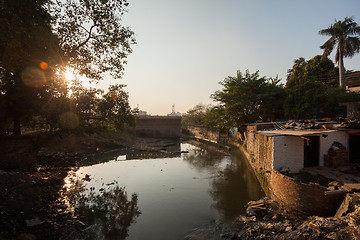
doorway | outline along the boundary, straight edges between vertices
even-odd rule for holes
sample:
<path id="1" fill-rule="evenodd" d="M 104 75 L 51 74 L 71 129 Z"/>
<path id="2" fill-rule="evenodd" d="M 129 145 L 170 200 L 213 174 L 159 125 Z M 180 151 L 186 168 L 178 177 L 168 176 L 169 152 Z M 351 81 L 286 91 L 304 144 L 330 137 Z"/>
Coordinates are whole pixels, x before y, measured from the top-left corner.
<path id="1" fill-rule="evenodd" d="M 310 167 L 319 166 L 320 141 L 320 137 L 318 136 L 306 136 L 304 140 L 304 167 Z"/>
<path id="2" fill-rule="evenodd" d="M 360 137 L 359 133 L 356 135 L 350 135 L 349 138 L 349 157 L 350 163 L 360 163 L 360 147 L 359 149 L 360 143 Z"/>

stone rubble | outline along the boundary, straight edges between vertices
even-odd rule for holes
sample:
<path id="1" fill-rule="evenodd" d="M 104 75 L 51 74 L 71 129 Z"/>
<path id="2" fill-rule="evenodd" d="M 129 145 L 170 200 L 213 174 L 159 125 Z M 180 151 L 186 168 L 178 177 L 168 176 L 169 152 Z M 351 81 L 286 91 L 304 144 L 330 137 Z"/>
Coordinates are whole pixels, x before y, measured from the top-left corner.
<path id="1" fill-rule="evenodd" d="M 247 204 L 247 216 L 239 216 L 234 222 L 232 226 L 231 231 L 219 234 L 220 239 L 276 239 L 280 240 L 285 239 L 354 239 L 360 239 L 360 202 L 358 196 L 354 195 L 349 195 L 350 201 L 349 208 L 347 214 L 339 218 L 331 217 L 326 218 L 317 216 L 313 216 L 303 219 L 298 216 L 293 215 L 280 207 L 276 202 L 266 197 L 258 201 L 252 201 Z"/>

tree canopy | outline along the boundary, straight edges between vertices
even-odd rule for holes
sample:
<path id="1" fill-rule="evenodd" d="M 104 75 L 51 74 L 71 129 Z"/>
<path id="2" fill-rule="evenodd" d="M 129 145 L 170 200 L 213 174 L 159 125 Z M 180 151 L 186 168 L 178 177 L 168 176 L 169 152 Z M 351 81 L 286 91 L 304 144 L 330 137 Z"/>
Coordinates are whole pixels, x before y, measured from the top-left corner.
<path id="1" fill-rule="evenodd" d="M 131 44 L 135 44 L 134 33 L 127 27 L 123 26 L 121 21 L 123 14 L 127 12 L 128 0 L 108 0 L 104 1 L 90 0 L 5 0 L 1 2 L 0 27 L 0 127 L 0 132 L 12 126 L 14 134 L 20 134 L 22 125 L 35 116 L 42 116 L 51 127 L 55 128 L 58 124 L 59 119 L 64 112 L 73 112 L 80 119 L 85 121 L 92 117 L 94 107 L 100 100 L 98 99 L 99 91 L 95 89 L 86 89 L 76 82 L 73 87 L 71 95 L 63 75 L 66 69 L 71 68 L 75 69 L 78 74 L 86 76 L 89 80 L 101 80 L 104 73 L 109 72 L 114 78 L 121 78 L 126 62 L 126 58 L 131 52 Z"/>
<path id="2" fill-rule="evenodd" d="M 286 92 L 287 96 L 285 102 L 285 116 L 292 119 L 332 117 L 344 116 L 344 108 L 338 106 L 340 102 L 348 101 L 348 99 L 356 99 L 356 94 L 344 94 L 339 87 L 337 83 L 338 73 L 337 69 L 334 64 L 330 59 L 318 55 L 307 61 L 303 58 L 296 59 L 292 68 L 288 70 L 286 86 Z"/>
<path id="3" fill-rule="evenodd" d="M 351 57 L 360 51 L 360 26 L 358 26 L 356 22 L 354 22 L 353 18 L 346 17 L 343 21 L 337 20 L 329 27 L 325 29 L 320 30 L 319 35 L 330 36 L 330 37 L 320 48 L 324 50 L 323 56 L 324 58 L 328 57 L 335 47 L 337 43 L 336 49 L 335 62 L 339 64 L 339 84 L 343 92 L 345 91 L 345 70 L 343 60 L 344 57 Z"/>
<path id="4" fill-rule="evenodd" d="M 108 0 L 104 1 L 94 0 L 71 0 L 62 1 L 56 0 L 51 6 L 51 12 L 54 16 L 53 27 L 59 39 L 60 48 L 64 51 L 64 58 L 66 65 L 78 70 L 80 74 L 92 79 L 98 80 L 102 78 L 102 73 L 107 72 L 111 73 L 114 78 L 121 78 L 126 62 L 126 57 L 132 52 L 131 48 L 131 44 L 135 44 L 134 32 L 121 24 L 123 14 L 127 12 L 127 7 L 129 3 L 125 0 Z"/>
<path id="5" fill-rule="evenodd" d="M 259 76 L 259 72 L 251 73 L 247 70 L 244 74 L 239 71 L 235 77 L 230 76 L 226 78 L 220 83 L 224 89 L 217 91 L 210 96 L 219 103 L 219 107 L 222 109 L 222 113 L 226 121 L 226 126 L 238 126 L 246 122 L 265 121 L 271 121 L 278 120 L 283 118 L 283 102 L 285 98 L 285 91 L 278 78 L 268 78 Z"/>

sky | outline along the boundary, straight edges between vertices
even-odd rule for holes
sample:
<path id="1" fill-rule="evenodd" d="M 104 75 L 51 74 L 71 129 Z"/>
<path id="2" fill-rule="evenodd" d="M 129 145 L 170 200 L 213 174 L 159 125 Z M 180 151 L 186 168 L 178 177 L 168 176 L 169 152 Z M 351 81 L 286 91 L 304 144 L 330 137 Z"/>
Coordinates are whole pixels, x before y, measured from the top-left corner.
<path id="1" fill-rule="evenodd" d="M 295 59 L 303 57 L 307 60 L 322 53 L 320 46 L 329 38 L 318 34 L 319 30 L 327 28 L 337 20 L 353 16 L 355 21 L 360 25 L 360 0 L 304 0 L 300 1 L 290 0 L 153 0 L 129 0 L 128 12 L 123 17 L 123 24 L 130 27 L 135 33 L 137 44 L 132 47 L 133 53 L 129 55 L 123 78 L 116 80 L 107 77 L 97 86 L 104 89 L 110 84 L 120 83 L 128 85 L 125 90 L 129 93 L 129 100 L 132 108 L 139 106 L 140 110 L 146 111 L 152 115 L 165 115 L 171 112 L 174 103 L 176 112 L 185 113 L 197 104 L 215 104 L 210 97 L 215 91 L 223 89 L 219 83 L 229 76 L 235 76 L 238 70 L 244 73 L 247 69 L 252 73 L 259 70 L 260 76 L 273 77 L 279 76 L 285 84 L 287 70 L 291 68 Z M 346 58 L 344 62 L 346 70 L 360 70 L 360 53 L 352 58 Z M 334 62 L 334 53 L 330 57 Z"/>

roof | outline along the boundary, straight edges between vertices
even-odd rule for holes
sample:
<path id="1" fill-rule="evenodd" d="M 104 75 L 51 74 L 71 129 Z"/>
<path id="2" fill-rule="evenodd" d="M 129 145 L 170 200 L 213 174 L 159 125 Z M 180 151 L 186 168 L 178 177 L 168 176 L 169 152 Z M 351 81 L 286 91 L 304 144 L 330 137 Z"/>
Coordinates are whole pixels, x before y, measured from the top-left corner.
<path id="1" fill-rule="evenodd" d="M 323 130 L 319 129 L 303 130 L 283 129 L 277 129 L 279 130 L 262 131 L 258 131 L 259 134 L 270 136 L 296 136 L 300 137 L 302 136 L 319 135 L 327 133 L 336 132 L 340 131 L 338 130 Z"/>
<path id="2" fill-rule="evenodd" d="M 351 87 L 355 87 L 360 86 L 360 71 L 354 71 L 356 72 L 347 73 L 346 76 L 346 85 L 351 88 Z"/>

